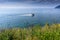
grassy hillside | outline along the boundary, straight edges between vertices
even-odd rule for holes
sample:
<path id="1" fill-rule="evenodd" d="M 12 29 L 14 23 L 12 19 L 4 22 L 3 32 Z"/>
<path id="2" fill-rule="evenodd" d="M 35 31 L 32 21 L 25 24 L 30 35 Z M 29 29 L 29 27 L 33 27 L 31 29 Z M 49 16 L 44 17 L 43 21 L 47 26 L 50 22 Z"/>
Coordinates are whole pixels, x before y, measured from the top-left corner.
<path id="1" fill-rule="evenodd" d="M 15 28 L 2 30 L 0 32 L 0 40 L 60 40 L 60 24 L 54 24 L 50 25 L 46 24 L 45 26 L 41 27 L 40 25 L 36 25 L 28 28 L 22 28 L 24 29 L 20 28 Z"/>

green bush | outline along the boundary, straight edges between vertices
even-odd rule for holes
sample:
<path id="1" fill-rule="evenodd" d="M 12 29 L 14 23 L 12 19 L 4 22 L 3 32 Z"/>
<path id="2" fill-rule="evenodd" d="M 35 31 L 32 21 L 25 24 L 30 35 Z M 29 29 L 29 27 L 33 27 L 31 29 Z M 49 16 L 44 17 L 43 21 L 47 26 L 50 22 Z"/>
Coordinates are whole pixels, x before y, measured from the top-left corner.
<path id="1" fill-rule="evenodd" d="M 43 26 L 37 25 L 27 28 L 15 28 L 2 30 L 0 32 L 0 40 L 60 40 L 60 24 L 51 24 L 53 25 L 46 24 L 46 25 L 42 27 Z"/>

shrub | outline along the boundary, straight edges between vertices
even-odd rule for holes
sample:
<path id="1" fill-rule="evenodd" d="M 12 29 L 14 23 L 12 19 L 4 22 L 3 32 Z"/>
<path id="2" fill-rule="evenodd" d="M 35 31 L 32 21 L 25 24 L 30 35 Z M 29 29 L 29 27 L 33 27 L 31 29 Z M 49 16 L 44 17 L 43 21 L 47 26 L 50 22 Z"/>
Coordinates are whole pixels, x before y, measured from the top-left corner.
<path id="1" fill-rule="evenodd" d="M 34 27 L 24 28 L 17 28 L 7 29 L 6 31 L 6 29 L 2 31 L 0 31 L 0 40 L 60 40 L 60 24 L 54 24 L 50 25 L 46 24 L 46 25 L 42 27 L 43 26 L 38 25 L 32 26 Z"/>

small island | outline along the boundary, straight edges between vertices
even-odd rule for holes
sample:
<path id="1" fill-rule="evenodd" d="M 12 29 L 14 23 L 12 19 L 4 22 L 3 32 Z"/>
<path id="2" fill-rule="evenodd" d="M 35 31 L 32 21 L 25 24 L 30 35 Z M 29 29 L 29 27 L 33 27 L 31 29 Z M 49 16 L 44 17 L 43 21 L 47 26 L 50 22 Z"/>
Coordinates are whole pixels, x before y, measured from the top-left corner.
<path id="1" fill-rule="evenodd" d="M 54 8 L 60 8 L 60 5 L 59 5 Z"/>

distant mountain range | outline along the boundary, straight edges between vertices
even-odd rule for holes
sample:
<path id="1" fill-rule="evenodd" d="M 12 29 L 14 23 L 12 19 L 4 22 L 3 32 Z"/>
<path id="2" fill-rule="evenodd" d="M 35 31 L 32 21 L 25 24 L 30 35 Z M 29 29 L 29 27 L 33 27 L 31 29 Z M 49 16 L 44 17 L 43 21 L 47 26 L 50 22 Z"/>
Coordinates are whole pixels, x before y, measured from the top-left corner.
<path id="1" fill-rule="evenodd" d="M 59 5 L 54 8 L 60 8 L 60 5 Z"/>

